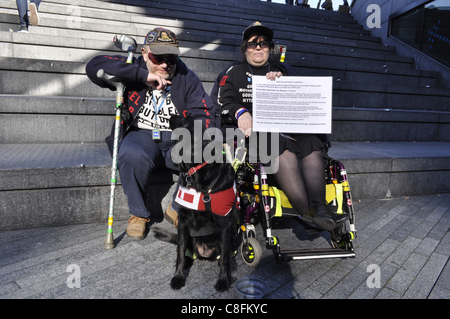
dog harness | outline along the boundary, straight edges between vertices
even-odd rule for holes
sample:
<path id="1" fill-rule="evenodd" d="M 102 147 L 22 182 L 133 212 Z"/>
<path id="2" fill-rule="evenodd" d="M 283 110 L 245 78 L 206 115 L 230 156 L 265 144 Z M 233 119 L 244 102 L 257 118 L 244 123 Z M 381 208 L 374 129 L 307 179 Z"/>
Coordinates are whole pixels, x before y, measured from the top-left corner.
<path id="1" fill-rule="evenodd" d="M 208 163 L 204 163 L 192 168 L 188 172 L 184 174 L 187 182 L 187 187 L 179 186 L 175 200 L 180 205 L 191 210 L 204 211 L 210 211 L 215 214 L 221 216 L 227 216 L 235 206 L 239 208 L 239 197 L 236 190 L 235 184 L 231 187 L 225 190 L 214 193 L 209 192 L 204 194 L 194 189 L 189 187 L 191 184 L 191 175 L 192 175 Z M 218 175 L 216 179 L 212 184 L 214 185 L 220 175 Z"/>
<path id="2" fill-rule="evenodd" d="M 184 187 L 180 185 L 177 191 L 177 195 L 175 201 L 180 205 L 191 210 L 204 211 L 210 211 L 215 214 L 221 216 L 227 216 L 234 206 L 238 207 L 237 193 L 234 185 L 230 188 L 220 192 L 203 194 L 194 189 Z"/>

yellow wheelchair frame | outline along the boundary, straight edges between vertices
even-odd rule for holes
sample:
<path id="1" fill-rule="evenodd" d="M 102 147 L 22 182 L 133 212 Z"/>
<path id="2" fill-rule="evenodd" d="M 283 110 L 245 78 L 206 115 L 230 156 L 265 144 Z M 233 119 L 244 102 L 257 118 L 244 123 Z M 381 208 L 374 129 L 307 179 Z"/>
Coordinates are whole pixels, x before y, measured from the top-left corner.
<path id="1" fill-rule="evenodd" d="M 272 236 L 272 218 L 282 217 L 284 210 L 289 210 L 292 206 L 284 193 L 275 187 L 268 185 L 268 179 L 262 164 L 234 163 L 236 171 L 236 183 L 240 197 L 241 209 L 240 230 L 242 239 L 241 250 L 241 256 L 246 264 L 255 268 L 261 259 L 262 251 L 259 243 L 256 239 L 255 218 L 259 217 L 263 228 L 266 241 L 266 248 L 273 250 L 277 263 L 294 260 L 299 260 L 329 258 L 354 258 L 355 254 L 352 242 L 356 237 L 355 218 L 347 175 L 343 164 L 339 161 L 329 158 L 325 169 L 326 187 L 326 201 L 338 215 L 345 213 L 349 215 L 348 222 L 342 224 L 332 231 L 330 231 L 332 248 L 285 250 L 281 250 L 279 238 Z"/>

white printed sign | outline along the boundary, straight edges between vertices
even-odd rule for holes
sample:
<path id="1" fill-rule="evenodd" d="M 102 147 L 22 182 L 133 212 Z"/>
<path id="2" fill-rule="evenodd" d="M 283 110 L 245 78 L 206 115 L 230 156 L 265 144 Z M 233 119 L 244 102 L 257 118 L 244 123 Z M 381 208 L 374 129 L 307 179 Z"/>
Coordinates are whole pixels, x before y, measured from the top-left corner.
<path id="1" fill-rule="evenodd" d="M 332 77 L 313 77 L 283 76 L 273 81 L 269 80 L 264 76 L 252 76 L 252 83 L 253 107 L 253 130 L 262 132 L 277 131 L 287 133 L 331 134 L 332 128 Z"/>

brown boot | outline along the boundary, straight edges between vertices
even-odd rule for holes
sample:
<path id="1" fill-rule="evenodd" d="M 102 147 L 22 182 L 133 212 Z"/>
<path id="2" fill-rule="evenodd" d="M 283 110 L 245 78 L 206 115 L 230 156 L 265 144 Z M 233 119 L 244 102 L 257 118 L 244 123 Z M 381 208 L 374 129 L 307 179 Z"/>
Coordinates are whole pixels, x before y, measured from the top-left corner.
<path id="1" fill-rule="evenodd" d="M 172 206 L 170 203 L 165 213 L 164 214 L 165 219 L 170 223 L 177 227 L 178 223 L 178 214 L 174 209 L 173 211 Z"/>
<path id="2" fill-rule="evenodd" d="M 130 239 L 135 240 L 141 240 L 145 238 L 147 234 L 147 224 L 150 220 L 150 218 L 143 218 L 132 215 L 128 221 L 129 224 L 127 228 L 127 235 Z"/>

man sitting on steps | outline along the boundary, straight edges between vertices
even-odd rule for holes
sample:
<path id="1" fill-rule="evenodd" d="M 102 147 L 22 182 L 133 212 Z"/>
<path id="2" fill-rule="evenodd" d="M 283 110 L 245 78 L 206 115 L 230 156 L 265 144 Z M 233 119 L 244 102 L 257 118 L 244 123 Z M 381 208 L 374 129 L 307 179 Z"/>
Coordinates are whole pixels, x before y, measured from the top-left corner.
<path id="1" fill-rule="evenodd" d="M 124 104 L 126 109 L 122 110 L 122 123 L 118 156 L 118 167 L 123 189 L 127 197 L 130 216 L 127 234 L 131 239 L 139 240 L 144 239 L 148 231 L 147 224 L 150 220 L 150 212 L 145 205 L 148 186 L 154 171 L 163 167 L 178 171 L 170 156 L 174 143 L 171 139 L 171 130 L 169 126 L 169 120 L 172 115 L 178 114 L 189 115 L 201 119 L 206 127 L 213 125 L 213 118 L 212 103 L 197 75 L 186 66 L 178 57 L 180 53 L 178 39 L 172 31 L 162 28 L 156 28 L 148 32 L 141 50 L 142 56 L 133 59 L 133 63 L 126 63 L 127 57 L 121 56 L 108 56 L 102 55 L 94 58 L 86 65 L 86 72 L 91 81 L 102 87 L 114 88 L 97 77 L 97 71 L 103 69 L 106 73 L 119 77 L 126 86 L 124 94 Z M 112 132 L 106 140 L 112 155 L 113 136 L 114 126 Z M 174 204 L 173 210 L 177 209 Z"/>

